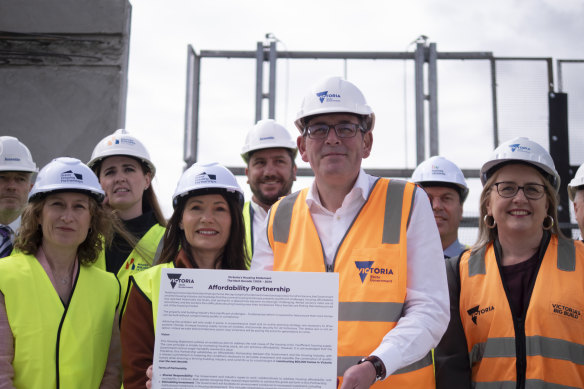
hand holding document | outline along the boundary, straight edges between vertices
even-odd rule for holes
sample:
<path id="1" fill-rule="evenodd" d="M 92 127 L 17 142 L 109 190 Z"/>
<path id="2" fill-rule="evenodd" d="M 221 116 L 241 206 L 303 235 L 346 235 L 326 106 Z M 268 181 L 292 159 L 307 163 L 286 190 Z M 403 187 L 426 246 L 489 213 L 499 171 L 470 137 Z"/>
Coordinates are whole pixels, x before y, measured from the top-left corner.
<path id="1" fill-rule="evenodd" d="M 222 270 L 184 269 L 164 269 L 161 278 L 154 360 L 153 388 L 263 388 L 267 389 L 290 388 L 336 388 L 336 368 L 338 301 L 338 273 L 255 272 Z"/>

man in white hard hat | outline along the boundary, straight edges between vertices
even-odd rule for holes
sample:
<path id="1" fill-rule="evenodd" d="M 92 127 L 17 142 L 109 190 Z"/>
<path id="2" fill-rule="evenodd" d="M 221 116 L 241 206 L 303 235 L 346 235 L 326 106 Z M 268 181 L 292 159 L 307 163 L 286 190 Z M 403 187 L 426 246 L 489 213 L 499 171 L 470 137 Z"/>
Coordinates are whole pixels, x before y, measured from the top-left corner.
<path id="1" fill-rule="evenodd" d="M 430 200 L 435 219 L 440 235 L 443 250 L 445 258 L 456 257 L 469 248 L 458 241 L 458 229 L 463 216 L 463 204 L 466 199 L 469 190 L 462 172 L 456 164 L 441 156 L 433 156 L 420 164 L 414 171 L 411 180 L 422 187 L 426 192 Z"/>
<path id="2" fill-rule="evenodd" d="M 568 186 L 568 192 L 570 200 L 573 202 L 574 210 L 576 218 L 580 231 L 580 239 L 584 241 L 584 164 L 582 164 L 577 171 L 574 178 L 571 181 Z"/>
<path id="3" fill-rule="evenodd" d="M 342 389 L 353 388 L 434 388 L 434 377 L 430 350 L 438 344 L 449 321 L 448 294 L 443 256 L 438 232 L 427 195 L 414 184 L 400 180 L 389 180 L 368 175 L 361 167 L 362 160 L 371 154 L 375 116 L 360 90 L 353 84 L 336 76 L 316 85 L 305 97 L 295 123 L 301 134 L 296 141 L 302 160 L 310 163 L 316 179 L 310 187 L 288 196 L 274 204 L 269 213 L 266 231 L 262 231 L 253 258 L 251 270 L 326 271 L 339 272 L 339 323 L 337 373 Z"/>
<path id="4" fill-rule="evenodd" d="M 7 256 L 11 253 L 14 240 L 15 234 L 20 226 L 20 216 L 27 202 L 29 193 L 33 185 L 33 173 L 39 172 L 28 148 L 16 138 L 11 136 L 0 136 L 0 258 Z"/>
<path id="5" fill-rule="evenodd" d="M 246 245 L 251 257 L 258 236 L 257 232 L 265 222 L 268 210 L 281 197 L 290 194 L 293 183 L 296 179 L 297 167 L 295 163 L 295 159 L 297 152 L 296 143 L 286 128 L 272 119 L 258 121 L 254 127 L 247 134 L 245 144 L 242 149 L 241 155 L 246 164 L 245 174 L 252 193 L 252 199 L 244 204 L 243 212 L 246 231 Z"/>

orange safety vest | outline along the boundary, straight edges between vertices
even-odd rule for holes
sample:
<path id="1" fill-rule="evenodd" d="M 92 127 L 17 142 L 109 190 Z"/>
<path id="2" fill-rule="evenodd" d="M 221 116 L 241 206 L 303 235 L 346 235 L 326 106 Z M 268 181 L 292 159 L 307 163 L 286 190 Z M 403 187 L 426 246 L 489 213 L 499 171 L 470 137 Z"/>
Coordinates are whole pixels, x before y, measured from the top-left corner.
<path id="1" fill-rule="evenodd" d="M 407 226 L 416 185 L 400 180 L 378 179 L 365 203 L 338 248 L 332 266 L 326 266 L 321 243 L 306 202 L 307 189 L 289 195 L 272 206 L 268 228 L 268 240 L 274 254 L 274 271 L 298 271 L 311 272 L 334 271 L 339 273 L 339 321 L 337 374 L 341 380 L 345 371 L 365 356 L 370 355 L 381 342 L 383 338 L 397 323 L 401 316 L 406 295 L 407 271 Z M 390 388 L 402 387 L 426 389 L 435 387 L 431 353 L 422 360 L 397 371 L 385 380 L 375 383 L 374 388 Z"/>
<path id="2" fill-rule="evenodd" d="M 460 315 L 467 341 L 474 388 L 511 387 L 517 380 L 516 347 L 522 347 L 522 352 L 526 357 L 526 366 L 521 367 L 525 373 L 526 387 L 541 387 L 584 388 L 584 244 L 552 235 L 537 275 L 524 322 L 524 335 L 515 333 L 512 315 L 500 275 L 492 242 L 472 255 L 468 251 L 463 254 L 459 265 L 461 282 L 460 303 Z"/>

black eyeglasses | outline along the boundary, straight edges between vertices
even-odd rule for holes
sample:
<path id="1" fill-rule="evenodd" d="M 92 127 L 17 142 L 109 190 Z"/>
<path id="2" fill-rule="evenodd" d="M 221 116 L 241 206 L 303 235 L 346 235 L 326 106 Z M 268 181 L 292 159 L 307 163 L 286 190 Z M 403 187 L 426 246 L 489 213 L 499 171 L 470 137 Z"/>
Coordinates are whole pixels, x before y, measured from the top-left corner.
<path id="1" fill-rule="evenodd" d="M 532 200 L 536 200 L 540 199 L 544 196 L 545 192 L 545 185 L 541 184 L 525 184 L 524 186 L 520 186 L 513 182 L 500 182 L 493 184 L 497 187 L 497 192 L 501 197 L 506 198 L 512 198 L 517 194 L 520 189 L 523 190 L 524 194 L 526 198 Z"/>
<path id="2" fill-rule="evenodd" d="M 337 137 L 342 138 L 351 138 L 355 136 L 358 130 L 365 132 L 363 128 L 359 124 L 349 123 L 340 123 L 342 124 L 331 125 L 321 124 L 317 124 L 306 127 L 304 133 L 308 135 L 309 138 L 322 140 L 327 138 L 329 133 L 330 129 L 333 128 Z"/>

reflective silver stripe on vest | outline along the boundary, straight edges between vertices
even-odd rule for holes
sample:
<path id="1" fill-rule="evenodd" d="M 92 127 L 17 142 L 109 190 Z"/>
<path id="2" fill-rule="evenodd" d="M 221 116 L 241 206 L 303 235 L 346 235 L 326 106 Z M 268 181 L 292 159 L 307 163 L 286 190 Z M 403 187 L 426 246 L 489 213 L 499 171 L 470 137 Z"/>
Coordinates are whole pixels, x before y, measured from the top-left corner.
<path id="1" fill-rule="evenodd" d="M 343 357 L 337 357 L 337 376 L 341 377 L 342 376 L 343 376 L 346 370 L 352 366 L 357 364 L 364 356 L 347 356 Z"/>
<path id="2" fill-rule="evenodd" d="M 370 302 L 339 302 L 339 314 L 338 321 L 356 321 L 379 322 L 397 322 L 402 315 L 403 303 L 392 303 Z"/>
<path id="3" fill-rule="evenodd" d="M 475 389 L 516 389 L 517 384 L 513 381 L 497 381 L 495 382 L 473 382 L 471 386 Z M 578 389 L 577 387 L 567 386 L 558 384 L 550 383 L 539 380 L 532 379 L 532 380 L 527 379 L 525 385 L 526 388 L 535 389 Z"/>
<path id="4" fill-rule="evenodd" d="M 392 375 L 402 374 L 410 372 L 424 368 L 433 364 L 433 362 L 431 350 L 427 355 L 420 360 L 402 368 L 395 371 Z"/>
<path id="5" fill-rule="evenodd" d="M 526 352 L 527 356 L 541 356 L 547 358 L 554 359 L 567 360 L 580 365 L 584 365 L 584 345 L 579 344 L 560 339 L 537 336 L 531 336 L 526 338 Z"/>
<path id="6" fill-rule="evenodd" d="M 572 362 L 580 365 L 584 365 L 584 345 L 571 342 L 564 340 L 539 336 L 530 336 L 526 338 L 526 356 L 540 356 L 546 358 L 563 360 Z M 474 345 L 469 357 L 471 364 L 480 362 L 482 358 L 515 357 L 515 338 L 494 338 L 488 339 L 486 343 L 479 343 Z"/>
<path id="7" fill-rule="evenodd" d="M 516 357 L 515 348 L 515 338 L 509 337 L 507 338 L 490 338 L 484 343 L 478 343 L 474 345 L 470 353 L 469 357 L 471 365 L 479 362 L 484 358 L 509 357 Z"/>
<path id="8" fill-rule="evenodd" d="M 431 366 L 433 362 L 431 352 L 430 352 L 420 360 L 402 368 L 396 371 L 391 375 L 401 374 L 410 372 L 421 369 L 428 366 Z M 364 356 L 346 356 L 342 357 L 337 357 L 337 376 L 343 376 L 346 370 L 352 366 L 357 364 Z"/>
<path id="9" fill-rule="evenodd" d="M 472 388 L 475 389 L 516 389 L 517 385 L 518 384 L 514 381 L 498 381 L 494 382 L 472 382 Z"/>
<path id="10" fill-rule="evenodd" d="M 575 271 L 576 260 L 575 259 L 575 248 L 573 240 L 558 238 L 557 259 L 557 268 L 564 271 Z"/>
<path id="11" fill-rule="evenodd" d="M 161 254 L 164 244 L 164 238 L 165 237 L 161 238 L 158 245 L 154 256 L 152 262 L 152 266 L 158 265 L 159 263 L 160 258 Z"/>
<path id="12" fill-rule="evenodd" d="M 402 208 L 405 186 L 407 181 L 391 179 L 388 185 L 386 196 L 384 222 L 382 239 L 382 243 L 387 244 L 398 244 L 400 241 L 401 219 L 402 215 Z"/>
<path id="13" fill-rule="evenodd" d="M 468 263 L 469 265 L 469 277 L 480 274 L 486 274 L 485 257 L 486 249 L 486 245 L 478 251 L 470 255 Z"/>
<path id="14" fill-rule="evenodd" d="M 558 238 L 557 259 L 557 269 L 565 271 L 575 271 L 576 260 L 575 257 L 575 249 L 574 242 L 569 239 Z M 471 255 L 468 262 L 469 264 L 469 277 L 479 274 L 486 274 L 485 258 L 486 246 L 484 246 L 478 251 Z"/>
<path id="15" fill-rule="evenodd" d="M 287 243 L 289 237 L 291 221 L 292 217 L 292 213 L 295 202 L 300 193 L 300 190 L 288 196 L 281 200 L 276 210 L 276 214 L 274 216 L 273 226 L 273 230 L 274 242 Z"/>

